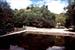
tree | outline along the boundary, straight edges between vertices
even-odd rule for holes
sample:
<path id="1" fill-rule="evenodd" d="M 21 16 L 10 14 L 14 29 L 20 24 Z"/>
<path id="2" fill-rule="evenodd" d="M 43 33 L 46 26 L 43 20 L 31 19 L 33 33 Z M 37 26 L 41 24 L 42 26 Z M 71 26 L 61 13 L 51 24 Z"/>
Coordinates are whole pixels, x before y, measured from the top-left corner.
<path id="1" fill-rule="evenodd" d="M 62 27 L 63 26 L 64 26 L 66 21 L 65 21 L 67 17 L 66 17 L 65 13 L 59 13 L 61 14 L 56 14 L 56 23 L 60 23 Z"/>
<path id="2" fill-rule="evenodd" d="M 75 31 L 75 4 L 71 4 L 73 5 L 69 5 L 67 8 L 68 10 L 66 14 L 68 15 L 68 19 L 66 21 L 67 24 L 65 25 L 70 25 L 68 27 L 72 26 L 72 27 Z"/>
<path id="3" fill-rule="evenodd" d="M 13 23 L 11 22 L 13 22 L 12 17 L 13 14 L 11 9 L 10 8 L 9 4 L 5 1 L 4 0 L 0 0 L 0 34 L 4 34 L 10 31 L 12 31 L 13 27 Z"/>
<path id="4" fill-rule="evenodd" d="M 32 26 L 39 27 L 43 27 L 50 28 L 55 26 L 55 15 L 49 11 L 47 6 L 45 5 L 42 6 L 42 7 L 31 5 L 32 6 L 25 8 L 27 9 L 23 9 L 16 11 L 17 12 L 13 14 L 15 14 L 14 19 L 15 19 L 14 22 L 16 23 L 18 23 L 14 25 L 18 25 L 17 24 L 23 26 L 23 25 Z"/>

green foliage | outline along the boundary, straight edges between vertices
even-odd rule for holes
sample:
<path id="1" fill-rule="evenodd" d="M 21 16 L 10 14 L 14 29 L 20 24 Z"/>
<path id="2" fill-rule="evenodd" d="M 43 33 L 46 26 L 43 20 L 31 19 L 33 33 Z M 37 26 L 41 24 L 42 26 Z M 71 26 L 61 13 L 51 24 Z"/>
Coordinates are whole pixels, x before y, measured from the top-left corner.
<path id="1" fill-rule="evenodd" d="M 70 4 L 67 8 L 68 10 L 66 14 L 67 14 L 68 18 L 66 20 L 66 24 L 67 22 L 66 26 L 69 27 L 73 26 L 71 27 L 75 29 L 75 4 L 71 5 Z"/>
<path id="2" fill-rule="evenodd" d="M 12 15 L 12 10 L 11 10 L 9 5 L 6 1 L 2 0 L 0 0 L 0 34 L 4 34 L 12 30 L 13 28 L 12 29 L 13 26 L 12 21 L 12 17 L 13 13 Z"/>
<path id="3" fill-rule="evenodd" d="M 56 23 L 60 23 L 63 27 L 64 26 L 66 21 L 65 22 L 66 18 L 66 15 L 63 13 L 59 14 L 57 14 L 56 17 Z"/>
<path id="4" fill-rule="evenodd" d="M 43 5 L 42 7 L 34 6 L 33 5 L 30 7 L 25 8 L 27 9 L 15 10 L 14 11 L 14 19 L 13 17 L 14 21 L 16 27 L 16 25 L 19 26 L 20 25 L 21 26 L 25 25 L 30 26 L 41 27 L 45 27 L 50 28 L 55 26 L 55 15 L 48 10 L 47 6 Z"/>

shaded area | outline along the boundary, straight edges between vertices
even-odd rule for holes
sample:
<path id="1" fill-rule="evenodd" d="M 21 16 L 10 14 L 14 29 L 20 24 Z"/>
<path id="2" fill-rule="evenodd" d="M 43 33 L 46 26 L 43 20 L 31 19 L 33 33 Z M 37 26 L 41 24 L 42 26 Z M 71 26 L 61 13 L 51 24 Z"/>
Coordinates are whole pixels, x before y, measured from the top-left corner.
<path id="1" fill-rule="evenodd" d="M 69 37 L 65 37 L 65 44 L 66 50 L 75 50 L 75 37 L 71 37 L 67 36 Z"/>
<path id="2" fill-rule="evenodd" d="M 0 40 L 1 45 L 0 45 L 1 47 L 0 48 L 5 48 L 6 49 L 6 48 L 9 48 L 10 45 L 10 43 L 11 45 L 18 45 L 19 47 L 22 47 L 29 50 L 46 50 L 48 47 L 51 47 L 55 45 L 57 45 L 57 46 L 63 46 L 64 45 L 64 42 L 63 42 L 63 37 L 58 37 L 58 38 L 56 38 L 56 36 L 42 35 L 40 33 L 38 36 L 37 34 L 27 34 L 27 35 L 22 35 L 21 33 L 20 35 L 13 35 L 13 36 L 4 37 L 4 38 L 2 38 L 2 40 Z M 58 40 L 62 38 L 62 40 Z M 58 39 L 57 41 L 56 39 Z M 5 47 L 7 47 L 5 48 Z M 60 42 L 60 43 L 59 42 Z M 3 45 L 3 46 L 2 46 Z"/>
<path id="3" fill-rule="evenodd" d="M 73 37 L 65 36 L 67 37 L 59 36 L 46 35 L 38 34 L 25 34 L 21 33 L 23 34 L 13 35 L 1 38 L 0 39 L 0 49 L 3 49 L 1 48 L 5 49 L 9 49 L 10 45 L 12 45 L 16 46 L 17 45 L 19 47 L 26 48 L 24 49 L 31 50 L 45 50 L 49 47 L 56 46 L 60 46 L 61 47 L 65 46 L 66 50 L 75 50 L 75 38 Z"/>

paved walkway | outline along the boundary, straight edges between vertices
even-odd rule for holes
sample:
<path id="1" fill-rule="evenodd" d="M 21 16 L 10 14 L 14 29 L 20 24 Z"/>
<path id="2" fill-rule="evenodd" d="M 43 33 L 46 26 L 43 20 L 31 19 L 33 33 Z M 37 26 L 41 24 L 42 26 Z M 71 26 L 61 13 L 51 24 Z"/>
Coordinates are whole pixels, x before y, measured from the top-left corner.
<path id="1" fill-rule="evenodd" d="M 27 32 L 28 35 L 29 33 L 36 34 L 41 34 L 48 35 L 52 35 L 65 36 L 73 36 L 74 37 L 75 36 L 75 32 L 74 32 L 65 31 L 69 29 L 53 29 L 55 28 L 51 29 L 41 28 L 30 27 L 26 27 L 26 29 L 21 31 L 11 33 L 4 35 L 0 36 L 1 37 L 12 35 L 16 34 L 20 34 L 24 32 Z"/>

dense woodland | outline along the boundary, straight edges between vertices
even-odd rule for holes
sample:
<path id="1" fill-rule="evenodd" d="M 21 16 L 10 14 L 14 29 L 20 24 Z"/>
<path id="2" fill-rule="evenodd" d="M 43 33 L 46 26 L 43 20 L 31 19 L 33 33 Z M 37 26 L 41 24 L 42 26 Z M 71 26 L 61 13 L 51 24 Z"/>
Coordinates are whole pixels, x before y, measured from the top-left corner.
<path id="1" fill-rule="evenodd" d="M 75 5 L 70 5 L 72 6 L 68 7 L 68 10 L 66 14 L 64 13 L 59 14 L 55 14 L 49 11 L 51 10 L 48 10 L 48 6 L 46 5 L 41 6 L 41 7 L 33 5 L 32 3 L 32 5 L 27 7 L 28 8 L 17 10 L 19 9 L 12 10 L 10 7 L 10 6 L 6 1 L 0 0 L 0 34 L 5 34 L 6 33 L 14 30 L 14 27 L 18 28 L 17 27 L 23 28 L 21 27 L 26 26 L 32 26 L 42 28 L 55 28 L 58 22 L 59 23 L 60 23 L 61 26 L 66 26 L 67 28 L 72 25 L 75 26 L 75 24 L 74 19 L 75 17 L 74 17 L 75 13 L 74 14 L 75 10 L 73 9 L 75 9 Z M 67 13 L 67 17 L 66 15 Z"/>
<path id="2" fill-rule="evenodd" d="M 14 23 L 16 27 L 22 27 L 23 25 L 28 26 L 41 27 L 43 27 L 50 28 L 55 26 L 55 15 L 48 10 L 48 6 L 44 5 L 41 7 L 39 7 L 32 5 L 31 6 L 26 8 L 27 9 L 21 9 L 19 10 L 15 9 L 14 12 L 14 18 L 13 16 Z"/>
<path id="3" fill-rule="evenodd" d="M 65 25 L 67 28 L 72 27 L 75 31 L 75 4 L 71 4 L 73 5 L 69 5 L 66 9 L 68 10 L 66 14 L 67 16 L 66 22 Z"/>
<path id="4" fill-rule="evenodd" d="M 13 21 L 12 18 L 13 20 L 13 15 L 12 10 L 11 10 L 9 5 L 6 1 L 0 0 L 0 34 L 5 34 L 7 32 L 11 32 L 9 31 L 13 30 L 13 25 L 14 27 L 13 23 Z"/>

